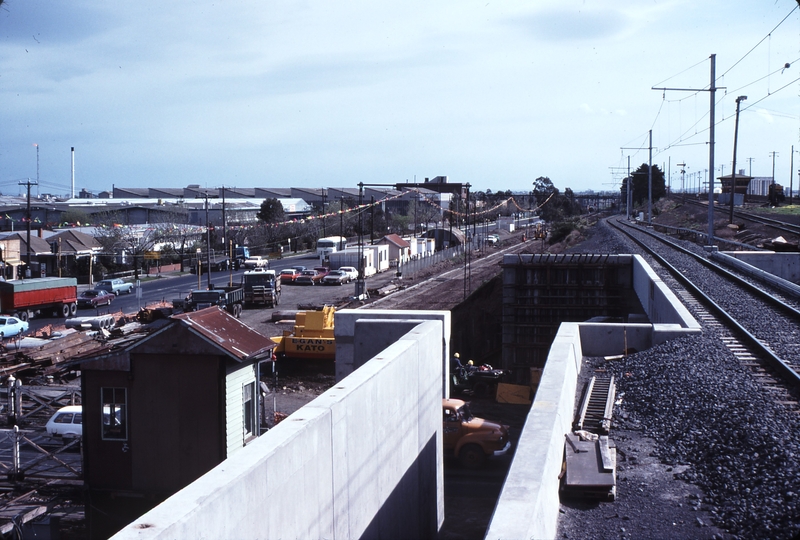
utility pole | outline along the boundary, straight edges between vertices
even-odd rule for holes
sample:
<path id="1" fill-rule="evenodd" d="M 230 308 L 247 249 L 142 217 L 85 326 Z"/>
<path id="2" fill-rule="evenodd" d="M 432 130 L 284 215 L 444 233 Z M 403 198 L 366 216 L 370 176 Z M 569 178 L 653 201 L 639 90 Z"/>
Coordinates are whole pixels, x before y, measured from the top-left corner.
<path id="1" fill-rule="evenodd" d="M 627 157 L 627 176 L 626 183 L 627 187 L 626 194 L 627 219 L 629 222 L 631 218 L 632 196 L 632 178 L 630 172 L 630 154 Z"/>
<path id="2" fill-rule="evenodd" d="M 321 196 L 322 200 L 322 224 L 323 232 L 322 236 L 324 237 L 328 236 L 326 234 L 326 192 L 323 187 Z"/>
<path id="3" fill-rule="evenodd" d="M 675 88 L 651 88 L 654 90 L 660 90 L 664 91 L 669 90 L 699 92 L 708 91 L 710 99 L 709 122 L 709 165 L 708 170 L 712 172 L 712 176 L 709 180 L 708 215 L 708 240 L 709 244 L 713 244 L 713 205 L 714 201 L 713 196 L 714 187 L 713 176 L 713 172 L 715 169 L 714 160 L 715 138 L 715 91 L 725 87 L 716 87 L 715 62 L 716 58 L 716 54 L 710 54 L 710 84 L 708 88 L 695 89 Z"/>
<path id="4" fill-rule="evenodd" d="M 211 252 L 210 233 L 209 212 L 208 193 L 206 189 L 205 194 L 205 212 L 207 244 L 207 269 L 206 267 L 208 289 L 211 290 Z M 198 259 L 198 275 L 200 272 L 200 264 Z"/>
<path id="5" fill-rule="evenodd" d="M 38 185 L 38 182 L 32 182 L 29 178 L 24 181 L 19 181 L 19 185 L 24 185 L 27 189 L 26 221 L 26 229 L 27 233 L 26 238 L 26 262 L 25 277 L 31 277 L 31 222 L 32 218 L 31 213 L 31 186 Z"/>
<path id="6" fill-rule="evenodd" d="M 755 159 L 751 157 L 746 159 L 749 163 L 749 171 L 748 175 L 752 178 L 752 161 Z"/>
<path id="7" fill-rule="evenodd" d="M 791 207 L 792 201 L 792 197 L 791 192 L 792 192 L 793 170 L 793 163 L 794 149 L 794 145 L 792 145 L 791 155 L 790 162 L 790 176 L 789 197 L 789 204 Z"/>
<path id="8" fill-rule="evenodd" d="M 464 300 L 466 300 L 470 286 L 468 282 L 468 276 L 471 270 L 469 263 L 471 239 L 469 229 L 469 190 L 471 186 L 468 182 L 466 185 L 465 228 L 465 242 L 464 259 L 465 263 L 464 270 Z"/>
<path id="9" fill-rule="evenodd" d="M 363 200 L 364 184 L 359 182 L 359 197 L 358 202 L 359 232 L 358 255 L 359 259 L 358 264 L 358 276 L 356 281 L 355 294 L 357 298 L 361 299 L 366 291 L 365 282 L 364 242 L 363 235 Z"/>
<path id="10" fill-rule="evenodd" d="M 375 203 L 374 196 L 371 196 L 371 203 L 370 207 L 371 211 L 371 215 L 370 220 L 371 220 L 370 243 L 372 245 L 374 245 L 375 241 L 374 229 L 375 213 Z"/>
<path id="11" fill-rule="evenodd" d="M 738 130 L 740 106 L 740 102 L 746 100 L 748 96 L 740 96 L 736 98 L 736 105 L 735 128 L 734 135 L 733 158 L 732 168 L 730 211 L 729 222 L 733 224 L 735 191 L 736 186 L 735 182 L 736 174 L 736 158 L 738 138 Z"/>
<path id="12" fill-rule="evenodd" d="M 227 231 L 226 211 L 225 196 L 225 187 L 223 186 L 221 187 L 222 199 L 222 239 L 223 253 L 225 248 L 228 244 L 226 231 Z M 229 259 L 229 264 L 231 264 L 233 260 Z"/>
<path id="13" fill-rule="evenodd" d="M 340 197 L 340 212 L 339 210 L 340 216 L 340 237 L 344 236 L 343 222 L 344 210 L 344 199 L 343 195 L 341 196 Z"/>
<path id="14" fill-rule="evenodd" d="M 772 178 L 771 183 L 774 187 L 775 183 L 775 157 L 776 157 L 778 153 L 777 151 L 773 151 L 769 153 L 772 158 Z"/>

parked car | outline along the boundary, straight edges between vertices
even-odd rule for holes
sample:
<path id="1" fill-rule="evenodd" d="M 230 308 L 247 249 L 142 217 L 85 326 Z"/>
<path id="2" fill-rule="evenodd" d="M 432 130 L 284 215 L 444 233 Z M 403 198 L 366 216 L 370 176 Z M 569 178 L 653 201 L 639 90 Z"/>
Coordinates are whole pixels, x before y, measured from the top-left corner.
<path id="1" fill-rule="evenodd" d="M 269 260 L 260 256 L 252 256 L 245 260 L 243 264 L 245 269 L 251 269 L 258 268 L 262 267 L 269 270 Z"/>
<path id="2" fill-rule="evenodd" d="M 355 267 L 349 266 L 343 266 L 338 269 L 340 270 L 346 273 L 347 273 L 350 278 L 350 280 L 354 280 L 358 278 L 358 271 Z"/>
<path id="3" fill-rule="evenodd" d="M 4 316 L 0 316 L 0 339 L 11 337 L 19 335 L 28 330 L 29 326 L 29 323 L 14 317 Z"/>
<path id="4" fill-rule="evenodd" d="M 85 290 L 77 297 L 77 304 L 78 308 L 96 308 L 101 305 L 110 305 L 115 297 L 115 295 L 105 291 L 106 290 Z"/>
<path id="5" fill-rule="evenodd" d="M 47 434 L 52 437 L 66 439 L 78 437 L 82 436 L 82 405 L 73 405 L 61 408 L 50 418 L 45 427 Z"/>
<path id="6" fill-rule="evenodd" d="M 323 277 L 322 282 L 325 285 L 342 285 L 347 283 L 351 281 L 350 276 L 345 272 L 341 270 L 333 270 Z"/>
<path id="7" fill-rule="evenodd" d="M 328 267 L 322 266 L 318 266 L 313 268 L 313 270 L 317 271 L 323 278 L 328 274 L 330 270 Z"/>
<path id="8" fill-rule="evenodd" d="M 315 285 L 321 282 L 323 276 L 315 270 L 305 270 L 295 279 L 295 283 L 301 285 Z"/>
<path id="9" fill-rule="evenodd" d="M 306 270 L 307 270 L 307 267 L 303 266 L 294 266 L 296 267 L 292 267 L 299 273 L 301 273 Z"/>
<path id="10" fill-rule="evenodd" d="M 280 275 L 280 279 L 281 283 L 294 283 L 296 279 L 300 274 L 297 270 L 291 268 L 287 269 L 281 270 Z"/>
<path id="11" fill-rule="evenodd" d="M 129 294 L 132 292 L 133 284 L 118 278 L 114 279 L 102 280 L 95 285 L 95 290 L 102 290 L 117 295 L 124 293 Z"/>

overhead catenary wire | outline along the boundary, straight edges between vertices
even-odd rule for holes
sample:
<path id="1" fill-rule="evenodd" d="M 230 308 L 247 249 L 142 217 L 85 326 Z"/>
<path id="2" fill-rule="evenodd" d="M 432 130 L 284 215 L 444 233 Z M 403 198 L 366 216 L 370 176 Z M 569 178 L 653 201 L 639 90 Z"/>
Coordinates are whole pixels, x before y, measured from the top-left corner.
<path id="1" fill-rule="evenodd" d="M 697 129 L 698 125 L 710 114 L 706 112 L 687 128 L 681 131 L 679 136 L 657 151 L 655 155 L 660 155 L 674 147 L 692 144 L 707 144 L 707 142 L 699 143 L 688 143 L 692 138 L 705 134 L 711 128 Z M 786 22 L 789 18 L 800 6 L 795 5 L 790 12 L 763 37 L 722 74 L 715 77 L 715 85 L 721 81 L 766 40 L 771 40 L 772 34 Z M 790 66 L 800 60 L 796 59 L 790 62 L 783 62 L 780 68 L 773 70 L 769 69 L 769 57 L 768 60 L 768 73 L 739 87 L 736 91 L 730 91 L 735 96 L 740 90 L 769 78 L 779 72 L 783 72 Z M 743 111 L 749 109 L 797 82 L 800 78 L 788 83 L 773 91 L 768 88 L 766 95 L 749 103 Z M 680 101 L 693 97 L 703 89 L 677 100 L 667 100 L 666 95 L 662 93 L 662 101 L 652 123 L 654 127 L 662 115 L 664 102 Z M 661 84 L 698 66 L 701 61 L 664 80 Z M 723 103 L 729 92 L 726 92 L 714 102 L 718 105 Z M 726 122 L 729 118 L 723 117 L 715 122 L 715 127 Z M 704 85 L 704 89 L 709 89 L 710 85 Z M 717 90 L 723 88 L 716 85 Z"/>

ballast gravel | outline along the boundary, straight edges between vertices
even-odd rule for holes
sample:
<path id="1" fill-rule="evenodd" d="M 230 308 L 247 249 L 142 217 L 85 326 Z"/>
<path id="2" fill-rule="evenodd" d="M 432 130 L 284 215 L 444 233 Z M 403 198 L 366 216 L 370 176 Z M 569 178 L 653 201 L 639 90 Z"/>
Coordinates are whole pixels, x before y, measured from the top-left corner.
<path id="1" fill-rule="evenodd" d="M 586 358 L 582 376 L 587 378 L 593 374 L 615 375 L 617 398 L 610 437 L 617 446 L 617 494 L 615 502 L 562 501 L 558 533 L 559 538 L 794 538 L 800 536 L 800 416 L 765 390 L 752 373 L 725 346 L 717 329 L 705 327 L 702 335 L 681 338 L 618 359 Z M 636 248 L 619 239 L 606 225 L 598 223 L 589 239 L 578 247 L 580 252 L 607 253 L 637 253 Z"/>

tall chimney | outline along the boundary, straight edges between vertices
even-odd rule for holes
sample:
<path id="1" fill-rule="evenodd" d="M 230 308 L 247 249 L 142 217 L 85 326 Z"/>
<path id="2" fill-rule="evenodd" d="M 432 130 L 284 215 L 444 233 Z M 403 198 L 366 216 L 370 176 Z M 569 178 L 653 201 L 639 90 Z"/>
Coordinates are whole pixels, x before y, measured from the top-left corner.
<path id="1" fill-rule="evenodd" d="M 75 198 L 75 173 L 74 158 L 75 148 L 71 146 L 71 194 L 70 198 Z"/>

